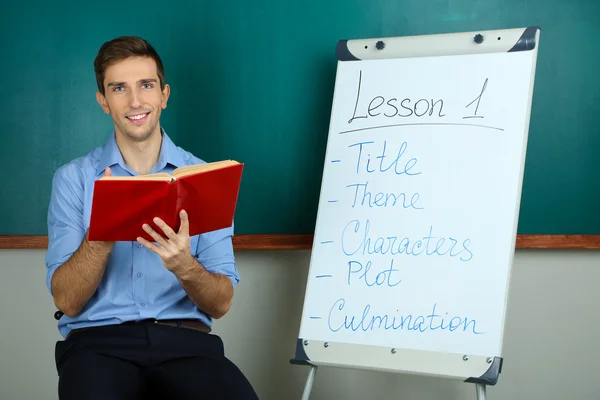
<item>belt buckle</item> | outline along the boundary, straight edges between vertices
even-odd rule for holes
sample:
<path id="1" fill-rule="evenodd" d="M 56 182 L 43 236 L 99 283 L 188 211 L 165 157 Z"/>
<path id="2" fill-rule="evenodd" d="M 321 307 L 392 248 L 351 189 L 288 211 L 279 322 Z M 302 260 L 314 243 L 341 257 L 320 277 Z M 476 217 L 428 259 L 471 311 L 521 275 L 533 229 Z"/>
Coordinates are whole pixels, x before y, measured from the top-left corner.
<path id="1" fill-rule="evenodd" d="M 181 319 L 173 320 L 166 320 L 150 319 L 152 320 L 154 324 L 175 327 L 180 328 L 184 327 Z"/>
<path id="2" fill-rule="evenodd" d="M 144 318 L 146 319 L 142 319 L 131 321 L 135 324 L 141 325 L 142 324 L 154 323 L 155 325 L 159 321 L 153 318 Z"/>

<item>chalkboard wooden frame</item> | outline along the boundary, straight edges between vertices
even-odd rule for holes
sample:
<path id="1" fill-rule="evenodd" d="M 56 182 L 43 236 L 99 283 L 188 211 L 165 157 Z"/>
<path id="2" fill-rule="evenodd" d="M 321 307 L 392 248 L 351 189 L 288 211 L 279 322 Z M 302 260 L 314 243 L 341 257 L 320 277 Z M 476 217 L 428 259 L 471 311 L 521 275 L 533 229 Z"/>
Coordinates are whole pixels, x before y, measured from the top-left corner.
<path id="1" fill-rule="evenodd" d="M 312 249 L 313 235 L 303 234 L 294 235 L 276 234 L 243 234 L 233 236 L 234 250 L 308 250 Z M 517 235 L 516 249 L 600 249 L 600 235 L 559 234 L 555 235 Z M 44 235 L 2 235 L 0 239 L 0 249 L 46 249 L 48 244 L 48 238 Z"/>

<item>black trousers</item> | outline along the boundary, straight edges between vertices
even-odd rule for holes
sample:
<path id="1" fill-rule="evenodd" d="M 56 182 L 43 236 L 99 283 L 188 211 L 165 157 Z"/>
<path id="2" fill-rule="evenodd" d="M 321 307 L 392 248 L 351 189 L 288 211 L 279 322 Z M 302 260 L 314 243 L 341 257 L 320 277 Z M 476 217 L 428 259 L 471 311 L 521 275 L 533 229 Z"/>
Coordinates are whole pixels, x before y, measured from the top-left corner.
<path id="1" fill-rule="evenodd" d="M 155 324 L 140 323 L 90 328 L 75 332 L 65 340 L 56 342 L 55 360 L 59 377 L 58 391 L 60 400 L 91 400 L 202 399 L 253 400 L 258 398 L 251 385 L 242 373 L 224 354 L 223 342 L 217 335 L 204 333 L 193 330 Z"/>

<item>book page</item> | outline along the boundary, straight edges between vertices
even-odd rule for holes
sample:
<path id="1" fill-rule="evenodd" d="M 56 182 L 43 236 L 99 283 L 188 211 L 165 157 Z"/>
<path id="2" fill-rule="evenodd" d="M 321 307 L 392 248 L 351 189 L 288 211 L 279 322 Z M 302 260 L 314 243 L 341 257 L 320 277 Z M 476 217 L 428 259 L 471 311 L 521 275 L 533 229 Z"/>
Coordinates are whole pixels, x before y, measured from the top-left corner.
<path id="1" fill-rule="evenodd" d="M 239 162 L 232 160 L 225 160 L 214 162 L 201 164 L 197 164 L 180 167 L 173 171 L 172 175 L 165 172 L 134 176 L 104 176 L 99 179 L 103 180 L 154 180 L 167 181 L 189 175 L 192 175 L 201 172 L 222 168 L 233 165 L 239 164 Z"/>
<path id="2" fill-rule="evenodd" d="M 180 177 L 196 174 L 196 173 L 208 171 L 227 167 L 233 165 L 239 164 L 239 162 L 232 160 L 226 160 L 222 161 L 208 163 L 185 166 L 178 168 L 172 174 L 175 179 L 182 178 Z"/>
<path id="3" fill-rule="evenodd" d="M 101 180 L 152 180 L 167 181 L 171 180 L 171 175 L 165 172 L 150 174 L 134 176 L 104 176 L 99 179 Z"/>

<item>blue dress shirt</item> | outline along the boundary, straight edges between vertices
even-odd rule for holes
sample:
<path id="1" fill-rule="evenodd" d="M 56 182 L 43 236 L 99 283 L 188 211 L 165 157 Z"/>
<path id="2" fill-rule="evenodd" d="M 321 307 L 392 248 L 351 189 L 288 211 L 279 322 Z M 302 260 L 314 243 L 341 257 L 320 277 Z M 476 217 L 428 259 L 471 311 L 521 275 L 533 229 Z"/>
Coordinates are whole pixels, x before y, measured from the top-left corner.
<path id="1" fill-rule="evenodd" d="M 127 321 L 151 318 L 158 319 L 198 319 L 211 327 L 212 319 L 196 307 L 179 283 L 175 275 L 165 268 L 159 256 L 136 242 L 116 242 L 107 264 L 104 275 L 96 291 L 82 311 L 75 317 L 62 316 L 58 323 L 58 330 L 64 338 L 73 329 L 119 323 Z M 47 277 L 46 282 L 51 294 L 51 280 L 54 273 L 79 247 L 89 227 L 94 182 L 103 175 L 106 167 L 111 167 L 113 176 L 139 175 L 125 164 L 116 142 L 114 132 L 107 143 L 59 168 L 53 177 L 51 198 L 48 211 L 48 249 L 46 257 Z M 223 274 L 229 277 L 234 287 L 239 282 L 239 276 L 235 263 L 232 244 L 233 226 L 227 228 L 191 237 L 191 253 L 209 272 Z M 149 173 L 171 172 L 177 167 L 205 162 L 190 153 L 176 146 L 162 129 L 163 138 L 158 162 Z"/>

